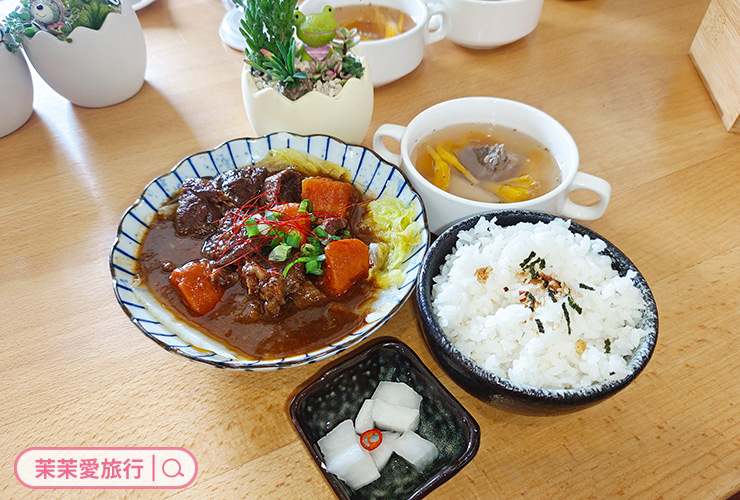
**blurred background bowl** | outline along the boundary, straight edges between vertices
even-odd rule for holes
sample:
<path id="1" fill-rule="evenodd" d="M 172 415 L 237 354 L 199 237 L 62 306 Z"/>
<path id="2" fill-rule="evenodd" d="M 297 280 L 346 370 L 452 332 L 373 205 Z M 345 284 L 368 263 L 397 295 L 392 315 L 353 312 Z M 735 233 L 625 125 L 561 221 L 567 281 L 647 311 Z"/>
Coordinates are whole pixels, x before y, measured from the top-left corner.
<path id="1" fill-rule="evenodd" d="M 530 34 L 538 24 L 544 0 L 433 0 L 429 2 L 430 6 L 440 2 L 450 19 L 450 26 L 447 36 L 453 43 L 471 49 L 491 49 L 514 42 Z"/>
<path id="2" fill-rule="evenodd" d="M 135 325 L 149 338 L 165 349 L 190 359 L 222 368 L 246 370 L 270 370 L 304 365 L 332 356 L 357 344 L 377 330 L 400 309 L 414 288 L 418 269 L 429 239 L 423 204 L 402 173 L 394 166 L 385 162 L 370 150 L 361 146 L 350 145 L 328 136 L 302 136 L 285 132 L 262 137 L 233 139 L 211 150 L 195 154 L 184 159 L 169 172 L 153 180 L 123 216 L 110 255 L 110 268 L 116 297 L 121 307 Z M 158 302 L 145 287 L 135 285 L 136 261 L 148 224 L 154 219 L 157 209 L 168 203 L 178 193 L 185 178 L 214 176 L 221 172 L 251 164 L 265 157 L 271 149 L 289 148 L 305 152 L 345 167 L 351 173 L 354 185 L 368 196 L 393 196 L 412 206 L 415 211 L 415 218 L 423 227 L 419 243 L 409 251 L 407 259 L 402 268 L 404 280 L 401 286 L 384 290 L 376 295 L 375 304 L 381 304 L 382 311 L 369 321 L 339 340 L 321 348 L 278 359 L 248 359 L 211 337 L 181 321 Z"/>
<path id="3" fill-rule="evenodd" d="M 438 275 L 446 256 L 451 253 L 457 241 L 459 232 L 470 229 L 484 216 L 488 221 L 495 217 L 499 226 L 510 226 L 523 222 L 535 223 L 539 222 L 548 223 L 558 217 L 549 214 L 519 210 L 492 212 L 471 217 L 456 224 L 435 240 L 424 258 L 416 291 L 417 319 L 426 342 L 435 358 L 454 381 L 469 393 L 494 406 L 510 412 L 533 415 L 551 415 L 567 413 L 583 409 L 607 399 L 630 384 L 645 367 L 650 359 L 656 345 L 658 332 L 658 316 L 655 301 L 646 281 L 632 262 L 615 246 L 593 231 L 574 222 L 570 226 L 571 232 L 606 242 L 606 249 L 602 252 L 611 259 L 613 268 L 623 277 L 629 270 L 636 273 L 633 283 L 641 292 L 647 306 L 640 327 L 648 332 L 641 341 L 628 362 L 629 375 L 619 380 L 606 382 L 580 389 L 546 389 L 521 385 L 495 375 L 467 357 L 449 340 L 438 322 L 432 306 L 431 294 L 434 277 Z"/>

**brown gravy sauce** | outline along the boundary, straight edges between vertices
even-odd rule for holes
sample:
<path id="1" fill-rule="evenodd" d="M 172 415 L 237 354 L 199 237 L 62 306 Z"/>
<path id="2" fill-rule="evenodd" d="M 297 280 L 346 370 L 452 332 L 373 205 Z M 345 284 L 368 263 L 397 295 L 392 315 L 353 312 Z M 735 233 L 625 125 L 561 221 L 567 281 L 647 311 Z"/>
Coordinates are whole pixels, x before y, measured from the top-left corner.
<path id="1" fill-rule="evenodd" d="M 283 314 L 275 320 L 255 322 L 240 321 L 238 314 L 240 299 L 246 292 L 239 283 L 227 289 L 222 299 L 215 309 L 202 316 L 192 316 L 169 281 L 169 272 L 162 269 L 162 263 L 168 261 L 178 266 L 201 257 L 202 238 L 179 237 L 175 233 L 172 221 L 155 218 L 146 236 L 139 253 L 137 269 L 139 282 L 148 287 L 156 298 L 184 322 L 250 358 L 257 359 L 271 359 L 303 354 L 326 346 L 340 339 L 365 323 L 365 317 L 370 307 L 370 301 L 377 289 L 376 285 L 367 279 L 362 280 L 340 298 L 333 298 L 321 305 L 301 310 L 291 304 L 286 307 Z"/>

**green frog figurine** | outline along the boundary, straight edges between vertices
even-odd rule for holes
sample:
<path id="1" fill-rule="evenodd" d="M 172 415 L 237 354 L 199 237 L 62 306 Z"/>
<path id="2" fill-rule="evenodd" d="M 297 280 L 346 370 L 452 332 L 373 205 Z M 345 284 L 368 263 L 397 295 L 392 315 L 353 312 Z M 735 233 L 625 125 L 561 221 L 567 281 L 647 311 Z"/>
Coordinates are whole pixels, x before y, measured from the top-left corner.
<path id="1" fill-rule="evenodd" d="M 294 24 L 297 29 L 297 36 L 304 44 L 300 51 L 300 55 L 303 60 L 322 60 L 327 56 L 330 50 L 330 43 L 335 37 L 338 24 L 334 16 L 334 11 L 333 7 L 326 5 L 321 12 L 306 15 L 297 9 L 294 14 Z"/>

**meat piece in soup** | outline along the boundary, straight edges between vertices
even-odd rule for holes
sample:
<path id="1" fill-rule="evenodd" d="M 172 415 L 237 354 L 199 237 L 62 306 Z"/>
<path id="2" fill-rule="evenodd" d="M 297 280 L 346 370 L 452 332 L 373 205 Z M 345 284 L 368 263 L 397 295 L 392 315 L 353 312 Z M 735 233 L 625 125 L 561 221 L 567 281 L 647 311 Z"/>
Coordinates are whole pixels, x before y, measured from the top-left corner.
<path id="1" fill-rule="evenodd" d="M 412 152 L 412 162 L 421 175 L 441 189 L 460 197 L 477 201 L 500 203 L 524 201 L 541 196 L 555 188 L 561 182 L 561 174 L 557 161 L 549 150 L 533 138 L 517 130 L 497 125 L 483 124 L 462 124 L 448 127 L 432 133 L 420 141 Z"/>

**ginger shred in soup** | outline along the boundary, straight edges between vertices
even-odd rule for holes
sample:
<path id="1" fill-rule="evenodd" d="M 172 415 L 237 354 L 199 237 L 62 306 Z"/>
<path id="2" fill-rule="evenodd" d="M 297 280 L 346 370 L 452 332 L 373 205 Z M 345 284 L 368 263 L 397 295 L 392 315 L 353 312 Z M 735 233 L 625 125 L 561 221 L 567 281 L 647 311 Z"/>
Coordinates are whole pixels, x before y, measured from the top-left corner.
<path id="1" fill-rule="evenodd" d="M 351 5 L 335 8 L 334 15 L 339 25 L 348 29 L 356 29 L 362 40 L 376 40 L 392 37 L 408 31 L 415 26 L 414 21 L 405 13 L 395 8 L 375 5 Z"/>
<path id="2" fill-rule="evenodd" d="M 505 203 L 524 201 L 544 195 L 555 188 L 561 181 L 561 172 L 556 160 L 550 151 L 531 136 L 511 128 L 488 124 L 461 124 L 444 128 L 429 135 L 418 143 L 412 153 L 412 161 L 419 173 L 437 187 L 457 196 L 475 201 Z"/>

